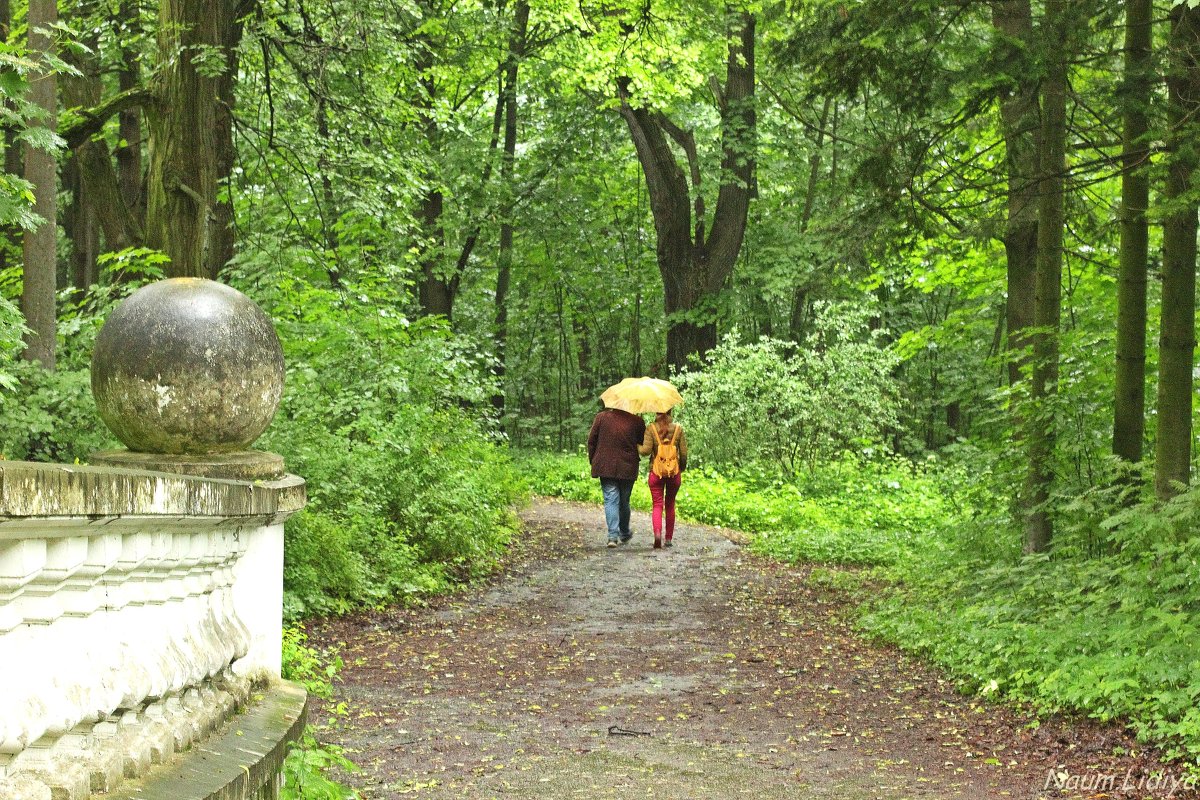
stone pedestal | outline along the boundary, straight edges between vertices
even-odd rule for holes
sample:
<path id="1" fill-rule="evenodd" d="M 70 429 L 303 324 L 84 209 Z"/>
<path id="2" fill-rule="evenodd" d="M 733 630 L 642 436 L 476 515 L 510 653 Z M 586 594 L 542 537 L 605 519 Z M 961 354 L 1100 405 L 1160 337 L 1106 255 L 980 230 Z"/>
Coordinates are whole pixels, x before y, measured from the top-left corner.
<path id="1" fill-rule="evenodd" d="M 92 453 L 89 460 L 94 465 L 198 476 L 217 479 L 251 481 L 280 479 L 285 473 L 283 458 L 273 453 L 253 450 L 203 455 L 144 453 L 127 450 L 109 450 Z"/>
<path id="2" fill-rule="evenodd" d="M 275 797 L 281 759 L 304 725 L 305 691 L 281 682 L 283 522 L 305 504 L 304 480 L 286 473 L 279 455 L 248 449 L 274 417 L 284 382 L 283 354 L 269 318 L 243 294 L 203 279 L 172 279 L 139 289 L 115 309 L 98 336 L 92 363 L 92 385 L 100 415 L 128 450 L 95 453 L 90 466 L 0 462 L 0 653 L 18 653 L 0 665 L 0 800 L 81 800 L 98 791 L 117 797 L 160 797 L 178 800 Z M 210 739 L 230 754 L 216 778 L 205 748 Z M 145 780 L 152 765 L 163 765 L 152 780 L 130 787 L 121 781 Z M 227 724 L 237 708 L 244 712 L 236 726 Z M 256 739 L 242 734 L 259 725 Z M 186 776 L 203 772 L 203 783 Z"/>

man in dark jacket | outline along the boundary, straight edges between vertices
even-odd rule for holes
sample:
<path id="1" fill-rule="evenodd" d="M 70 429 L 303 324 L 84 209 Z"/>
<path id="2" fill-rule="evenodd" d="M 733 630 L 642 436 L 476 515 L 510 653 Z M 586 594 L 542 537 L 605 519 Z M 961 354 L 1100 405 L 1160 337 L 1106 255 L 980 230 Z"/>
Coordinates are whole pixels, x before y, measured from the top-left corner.
<path id="1" fill-rule="evenodd" d="M 630 526 L 630 498 L 633 486 L 638 476 L 640 458 L 637 447 L 643 442 L 646 427 L 643 418 L 625 411 L 609 408 L 598 413 L 593 422 L 588 439 L 588 452 L 592 477 L 600 479 L 603 494 L 609 547 L 615 547 L 618 542 L 627 543 L 632 537 Z"/>

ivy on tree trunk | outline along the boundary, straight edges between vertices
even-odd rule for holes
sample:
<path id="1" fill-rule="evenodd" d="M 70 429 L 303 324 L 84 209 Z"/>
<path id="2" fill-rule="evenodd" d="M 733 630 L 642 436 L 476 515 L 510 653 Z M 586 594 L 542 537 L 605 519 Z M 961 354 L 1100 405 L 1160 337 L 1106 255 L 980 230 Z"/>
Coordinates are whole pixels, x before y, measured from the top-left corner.
<path id="1" fill-rule="evenodd" d="M 216 277 L 208 253 L 213 237 L 221 165 L 218 108 L 223 73 L 231 68 L 230 30 L 235 28 L 237 5 L 233 0 L 216 0 L 202 3 L 195 0 L 164 0 L 160 3 L 158 41 L 160 68 L 154 110 L 150 115 L 150 163 L 146 185 L 147 197 L 146 241 L 150 247 L 165 252 L 171 259 L 166 272 L 172 276 Z"/>

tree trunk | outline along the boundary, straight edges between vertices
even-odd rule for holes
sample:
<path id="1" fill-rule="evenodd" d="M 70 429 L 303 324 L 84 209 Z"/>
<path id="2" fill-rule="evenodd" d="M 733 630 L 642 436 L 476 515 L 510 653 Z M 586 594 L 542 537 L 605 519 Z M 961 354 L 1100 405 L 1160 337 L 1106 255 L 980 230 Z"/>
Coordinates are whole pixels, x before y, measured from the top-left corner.
<path id="1" fill-rule="evenodd" d="M 27 146 L 25 150 L 25 179 L 32 185 L 35 198 L 34 211 L 42 219 L 36 228 L 25 233 L 23 244 L 23 263 L 22 309 L 30 332 L 26 337 L 23 358 L 39 362 L 47 370 L 55 369 L 56 343 L 57 204 L 57 161 L 54 153 Z M 31 57 L 38 61 L 38 66 L 30 76 L 29 98 L 31 103 L 42 110 L 42 117 L 31 124 L 56 129 L 56 81 L 53 70 L 44 59 L 53 49 L 52 28 L 57 22 L 57 0 L 30 0 L 28 12 L 29 46 Z"/>
<path id="2" fill-rule="evenodd" d="M 497 280 L 495 296 L 496 375 L 498 382 L 498 389 L 492 400 L 493 406 L 500 415 L 505 411 L 505 394 L 503 390 L 503 381 L 506 374 L 507 326 L 508 313 L 507 302 L 511 278 L 512 256 L 514 233 L 513 215 L 515 195 L 514 176 L 518 126 L 517 84 L 520 62 L 524 55 L 530 11 L 528 0 L 518 0 L 513 19 L 504 73 L 504 137 L 500 171 L 500 180 L 503 199 L 500 216 L 499 247 L 497 262 Z"/>
<path id="3" fill-rule="evenodd" d="M 621 113 L 627 124 L 646 180 L 651 211 L 655 226 L 657 261 L 664 285 L 664 308 L 669 318 L 668 345 L 668 361 L 673 364 L 681 363 L 694 346 L 685 340 L 695 337 L 696 324 L 671 316 L 689 310 L 699 299 L 699 262 L 692 254 L 691 211 L 687 180 L 669 147 L 665 133 L 650 111 L 644 108 L 634 108 L 629 101 L 627 81 L 621 80 L 617 86 Z M 705 342 L 700 342 L 694 347 L 701 348 Z"/>
<path id="4" fill-rule="evenodd" d="M 244 19 L 258 0 L 231 0 L 234 6 L 222 46 L 227 67 L 217 78 L 215 116 L 215 166 L 218 192 L 213 206 L 205 274 L 217 277 L 235 254 L 236 236 L 232 199 L 229 195 L 228 186 L 236 158 L 233 130 L 236 79 L 239 66 L 239 47 L 244 27 Z"/>
<path id="5" fill-rule="evenodd" d="M 419 302 L 424 315 L 442 315 L 448 320 L 452 319 L 454 298 L 453 283 L 444 273 L 443 266 L 444 242 L 445 237 L 441 219 L 443 208 L 443 194 L 440 189 L 431 188 L 427 190 L 420 204 L 419 215 L 422 225 L 422 241 L 420 245 L 420 259 L 422 271 L 419 287 Z"/>
<path id="6" fill-rule="evenodd" d="M 16 138 L 18 132 L 15 125 L 3 125 L 4 171 L 11 175 L 21 175 L 23 171 L 21 153 L 22 149 Z M 7 42 L 11 29 L 12 14 L 9 0 L 0 0 L 0 36 Z M 15 248 L 21 246 L 22 231 L 17 225 L 0 226 L 0 235 Z M 6 268 L 10 263 L 8 247 L 0 247 L 0 269 Z M 12 100 L 5 102 L 7 109 L 13 110 Z"/>
<path id="7" fill-rule="evenodd" d="M 727 11 L 729 45 L 726 66 L 726 79 L 721 106 L 722 156 L 721 177 L 711 234 L 707 242 L 707 252 L 701 251 L 706 263 L 706 295 L 714 301 L 727 283 L 732 273 L 743 243 L 754 181 L 757 122 L 755 103 L 755 18 L 750 14 Z M 715 322 L 707 325 L 703 350 L 690 350 L 683 355 L 701 354 L 716 345 Z M 681 358 L 671 362 L 679 367 L 685 360 Z"/>
<path id="8" fill-rule="evenodd" d="M 1160 500 L 1177 495 L 1180 486 L 1189 484 L 1192 429 L 1193 356 L 1195 345 L 1195 282 L 1198 205 L 1193 195 L 1195 170 L 1200 163 L 1196 150 L 1196 116 L 1200 111 L 1200 9 L 1181 4 L 1172 7 L 1167 77 L 1169 130 L 1167 138 L 1167 170 L 1164 205 L 1170 210 L 1164 219 L 1163 276 L 1157 404 L 1158 430 L 1156 446 L 1155 491 Z"/>
<path id="9" fill-rule="evenodd" d="M 961 402 L 956 400 L 946 405 L 945 409 L 946 421 L 947 426 L 950 432 L 952 441 L 963 438 L 966 431 L 962 410 Z"/>
<path id="10" fill-rule="evenodd" d="M 83 191 L 91 195 L 91 205 L 103 234 L 107 251 L 117 251 L 131 247 L 140 246 L 143 242 L 143 233 L 137 216 L 126 206 L 118 176 L 114 170 L 112 160 L 107 147 L 100 142 L 87 142 L 76 150 L 74 156 L 81 174 Z"/>
<path id="11" fill-rule="evenodd" d="M 820 125 L 809 161 L 809 166 L 804 205 L 802 211 L 799 229 L 802 238 L 807 231 L 814 212 L 816 194 L 822 161 L 824 143 L 832 102 L 832 97 L 826 97 L 823 104 L 820 120 Z M 805 312 L 808 298 L 809 287 L 806 283 L 793 287 L 789 327 L 790 338 L 795 342 L 800 342 L 804 335 L 806 316 Z"/>
<path id="12" fill-rule="evenodd" d="M 82 162 L 98 156 L 90 151 L 98 151 L 100 159 L 109 157 L 107 144 L 89 137 L 70 155 L 63 166 L 62 185 L 69 193 L 70 199 L 63 213 L 63 229 L 71 243 L 69 279 L 77 293 L 81 294 L 97 281 L 97 260 L 100 250 L 100 235 L 99 214 L 96 205 L 101 195 L 91 184 L 92 175 Z M 81 54 L 68 54 L 65 59 L 78 70 L 79 75 L 64 75 L 59 82 L 63 104 L 67 108 L 91 108 L 98 105 L 103 91 L 99 65 L 94 55 L 98 47 L 97 34 L 92 30 L 83 43 L 87 49 Z"/>
<path id="13" fill-rule="evenodd" d="M 1047 0 L 1043 27 L 1046 43 L 1046 68 L 1042 86 L 1042 119 L 1039 153 L 1037 264 L 1034 317 L 1033 362 L 1029 411 L 1025 415 L 1028 471 L 1021 503 L 1025 519 L 1025 551 L 1029 553 L 1044 552 L 1049 546 L 1053 533 L 1053 523 L 1048 508 L 1053 476 L 1053 457 L 1056 440 L 1054 401 L 1057 390 L 1059 348 L 1058 339 L 1061 305 L 1061 282 L 1063 254 L 1067 88 L 1066 32 L 1067 18 L 1063 0 Z"/>
<path id="14" fill-rule="evenodd" d="M 1030 0 L 999 0 L 993 6 L 993 25 L 1001 37 L 1001 61 L 1020 77 L 1003 94 L 1000 100 L 1001 127 L 1005 144 L 1007 180 L 1007 215 L 1003 240 L 1006 257 L 1007 282 L 1006 323 L 1008 334 L 1008 376 L 1010 385 L 1018 384 L 1029 361 L 1029 329 L 1034 325 L 1034 306 L 1037 251 L 1037 173 L 1039 114 L 1036 73 L 1029 61 L 1029 51 L 1035 44 Z"/>
<path id="15" fill-rule="evenodd" d="M 418 300 L 424 315 L 442 315 L 448 320 L 452 319 L 454 298 L 454 281 L 444 272 L 445 235 L 441 220 L 444 200 L 442 191 L 438 188 L 429 188 L 421 200 L 418 217 L 422 224 L 422 239 L 420 246 L 421 279 L 418 289 Z M 429 180 L 437 179 L 430 173 Z"/>
<path id="16" fill-rule="evenodd" d="M 418 288 L 418 299 L 423 315 L 441 315 L 451 321 L 457 285 L 453 275 L 448 273 L 445 262 L 445 234 L 442 219 L 444 199 L 439 176 L 434 168 L 440 147 L 439 143 L 440 135 L 435 110 L 437 87 L 433 72 L 435 62 L 433 41 L 428 34 L 422 34 L 417 43 L 418 54 L 415 66 L 419 78 L 420 90 L 414 104 L 420 116 L 428 152 L 427 156 L 430 166 L 425 175 L 426 190 L 420 202 L 418 217 L 422 223 L 421 240 L 418 245 L 421 270 Z M 419 6 L 426 15 L 434 14 L 426 2 L 420 2 Z"/>
<path id="17" fill-rule="evenodd" d="M 192 276 L 215 278 L 208 250 L 211 245 L 220 170 L 218 135 L 218 109 L 221 73 L 231 67 L 225 56 L 235 22 L 234 0 L 161 0 L 158 41 L 161 90 L 154 112 L 149 115 L 151 135 L 147 196 L 146 238 L 148 246 L 163 251 L 172 259 L 166 270 L 170 276 Z"/>
<path id="18" fill-rule="evenodd" d="M 698 160 L 690 135 L 650 109 L 632 106 L 628 78 L 618 81 L 619 112 L 627 123 L 646 182 L 657 235 L 657 260 L 664 284 L 664 308 L 668 318 L 667 359 L 672 366 L 683 367 L 690 356 L 701 355 L 716 346 L 716 307 L 718 296 L 731 274 L 744 237 L 755 163 L 756 114 L 754 104 L 754 16 L 730 11 L 726 82 L 719 100 L 722 136 L 721 182 L 710 236 L 706 237 Z M 687 180 L 666 140 L 670 134 L 687 152 L 695 197 L 696 218 L 694 224 Z"/>
<path id="19" fill-rule="evenodd" d="M 142 144 L 142 113 L 139 106 L 120 111 L 118 119 L 119 144 L 116 150 L 117 170 L 119 177 L 120 193 L 125 207 L 140 220 L 144 215 Z M 120 92 L 129 91 L 141 83 L 139 62 L 135 51 L 122 47 L 122 61 L 118 75 Z M 126 30 L 130 30 L 137 24 L 138 6 L 135 0 L 122 0 L 118 9 L 119 21 Z"/>
<path id="20" fill-rule="evenodd" d="M 76 153 L 66 161 L 63 168 L 62 183 L 71 196 L 71 200 L 64 212 L 63 225 L 64 231 L 71 244 L 70 269 L 70 283 L 77 296 L 81 296 L 91 286 L 97 282 L 97 260 L 100 250 L 100 229 L 94 204 L 95 195 L 89 189 L 87 180 Z M 89 146 L 95 146 L 95 142 L 89 142 Z"/>
<path id="21" fill-rule="evenodd" d="M 1149 200 L 1149 150 L 1147 140 L 1149 126 L 1148 105 L 1152 92 L 1152 0 L 1129 0 L 1126 5 L 1126 19 L 1123 94 L 1124 118 L 1122 152 L 1121 225 L 1116 343 L 1113 454 L 1128 462 L 1139 462 L 1143 458 L 1147 303 L 1148 225 L 1146 216 Z"/>

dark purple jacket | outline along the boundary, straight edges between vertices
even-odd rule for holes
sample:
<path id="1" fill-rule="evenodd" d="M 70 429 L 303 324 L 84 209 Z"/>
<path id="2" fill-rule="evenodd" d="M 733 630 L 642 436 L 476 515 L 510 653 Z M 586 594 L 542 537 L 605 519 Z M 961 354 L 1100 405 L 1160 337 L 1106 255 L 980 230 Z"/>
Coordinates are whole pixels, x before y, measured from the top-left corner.
<path id="1" fill-rule="evenodd" d="M 642 417 L 616 409 L 605 409 L 596 415 L 589 434 L 587 449 L 592 468 L 592 477 L 631 480 L 637 480 L 640 461 L 638 448 L 644 437 L 646 425 Z"/>

